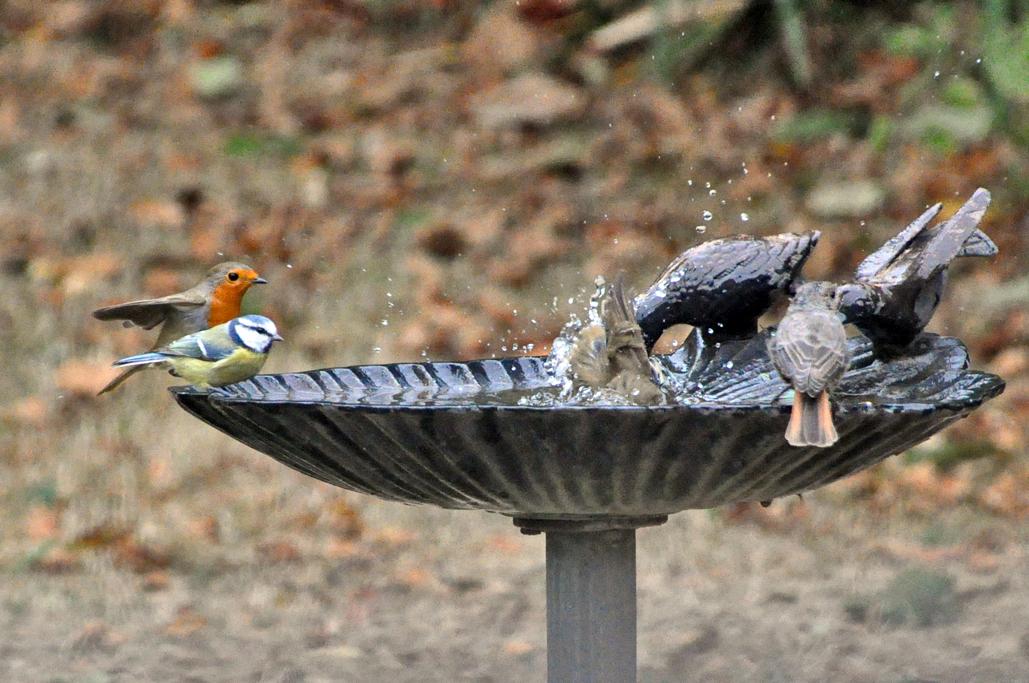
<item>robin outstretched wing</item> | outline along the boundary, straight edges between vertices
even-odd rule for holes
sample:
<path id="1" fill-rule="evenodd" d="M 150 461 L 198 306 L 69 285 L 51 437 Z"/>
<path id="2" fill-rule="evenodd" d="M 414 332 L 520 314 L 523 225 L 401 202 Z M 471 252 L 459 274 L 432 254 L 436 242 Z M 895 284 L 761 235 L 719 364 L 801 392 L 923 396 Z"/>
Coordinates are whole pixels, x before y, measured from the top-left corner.
<path id="1" fill-rule="evenodd" d="M 200 291 L 192 289 L 183 292 L 160 298 L 133 301 L 101 308 L 93 311 L 93 316 L 100 320 L 124 320 L 132 324 L 149 330 L 164 322 L 173 308 L 193 308 L 202 306 L 206 303 L 206 299 Z"/>

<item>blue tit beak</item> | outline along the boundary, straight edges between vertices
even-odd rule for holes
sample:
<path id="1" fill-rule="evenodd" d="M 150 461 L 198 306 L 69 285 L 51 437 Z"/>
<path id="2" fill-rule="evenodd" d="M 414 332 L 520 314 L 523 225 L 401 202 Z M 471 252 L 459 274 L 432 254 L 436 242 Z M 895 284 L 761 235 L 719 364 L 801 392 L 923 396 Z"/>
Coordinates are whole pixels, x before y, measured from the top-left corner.
<path id="1" fill-rule="evenodd" d="M 268 282 L 269 281 L 262 277 L 258 277 L 253 280 L 252 279 L 252 284 L 267 284 Z"/>
<path id="2" fill-rule="evenodd" d="M 276 334 L 271 338 L 275 341 L 281 341 L 279 342 L 285 341 L 283 337 L 278 334 Z"/>

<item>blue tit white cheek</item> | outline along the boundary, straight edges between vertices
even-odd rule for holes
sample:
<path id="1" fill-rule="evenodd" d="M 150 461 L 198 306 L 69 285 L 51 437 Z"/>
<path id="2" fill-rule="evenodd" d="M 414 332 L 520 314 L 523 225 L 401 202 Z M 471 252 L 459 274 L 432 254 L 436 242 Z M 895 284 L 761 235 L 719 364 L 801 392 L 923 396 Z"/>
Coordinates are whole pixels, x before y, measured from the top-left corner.
<path id="1" fill-rule="evenodd" d="M 242 345 L 251 350 L 261 353 L 266 351 L 271 342 L 270 337 L 265 333 L 259 331 L 244 324 L 240 324 L 235 327 L 235 331 Z"/>

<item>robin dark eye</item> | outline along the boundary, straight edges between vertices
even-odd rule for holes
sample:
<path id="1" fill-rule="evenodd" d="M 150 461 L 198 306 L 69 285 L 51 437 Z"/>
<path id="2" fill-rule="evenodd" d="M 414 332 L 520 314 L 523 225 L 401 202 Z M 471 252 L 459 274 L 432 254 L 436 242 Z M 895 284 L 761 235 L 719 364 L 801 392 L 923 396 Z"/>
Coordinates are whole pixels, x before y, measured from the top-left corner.
<path id="1" fill-rule="evenodd" d="M 227 278 L 230 281 L 237 281 L 239 278 L 239 274 L 235 272 L 232 272 L 228 273 Z"/>

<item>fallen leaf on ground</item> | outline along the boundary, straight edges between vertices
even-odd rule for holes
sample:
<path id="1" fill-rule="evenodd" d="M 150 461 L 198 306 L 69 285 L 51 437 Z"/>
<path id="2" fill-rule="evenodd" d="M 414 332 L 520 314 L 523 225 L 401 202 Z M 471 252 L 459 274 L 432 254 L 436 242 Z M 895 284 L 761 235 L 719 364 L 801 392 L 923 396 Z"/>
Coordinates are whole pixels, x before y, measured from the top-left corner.
<path id="1" fill-rule="evenodd" d="M 45 423 L 47 414 L 47 404 L 40 398 L 36 396 L 30 396 L 17 401 L 2 413 L 4 417 L 15 422 L 35 427 L 39 427 Z"/>
<path id="2" fill-rule="evenodd" d="M 300 551 L 295 544 L 289 541 L 281 540 L 262 544 L 257 547 L 257 551 L 259 555 L 265 562 L 272 563 L 285 563 L 298 561 L 301 557 Z"/>
<path id="3" fill-rule="evenodd" d="M 578 88 L 541 73 L 529 73 L 501 83 L 474 96 L 471 101 L 471 108 L 479 125 L 488 128 L 497 128 L 524 123 L 544 125 L 560 120 L 577 119 L 584 112 L 587 102 L 585 94 Z"/>
<path id="4" fill-rule="evenodd" d="M 504 643 L 503 648 L 504 653 L 513 656 L 521 656 L 530 653 L 535 649 L 533 645 L 527 642 L 518 640 L 510 640 Z"/>
<path id="5" fill-rule="evenodd" d="M 40 541 L 53 538 L 57 535 L 60 524 L 60 517 L 59 512 L 51 507 L 40 505 L 34 505 L 26 512 L 25 527 L 26 534 L 32 541 Z"/>
<path id="6" fill-rule="evenodd" d="M 186 606 L 179 608 L 174 619 L 165 627 L 164 631 L 166 635 L 177 637 L 185 637 L 193 634 L 204 628 L 208 623 L 206 618 L 190 607 Z"/>
<path id="7" fill-rule="evenodd" d="M 144 590 L 150 592 L 164 590 L 170 585 L 170 576 L 168 572 L 163 570 L 155 570 L 147 573 L 143 578 L 143 582 L 142 586 Z"/>

